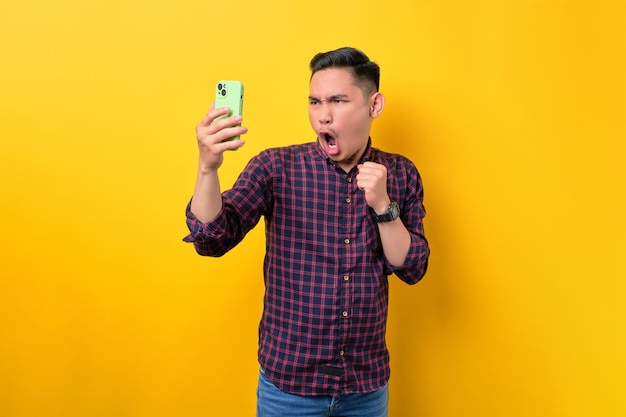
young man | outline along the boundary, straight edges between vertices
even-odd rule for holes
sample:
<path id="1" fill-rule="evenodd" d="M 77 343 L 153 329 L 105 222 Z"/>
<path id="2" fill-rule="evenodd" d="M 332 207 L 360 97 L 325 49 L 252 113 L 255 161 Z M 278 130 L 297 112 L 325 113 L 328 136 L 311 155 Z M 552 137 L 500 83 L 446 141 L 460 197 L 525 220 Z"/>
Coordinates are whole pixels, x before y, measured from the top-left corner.
<path id="1" fill-rule="evenodd" d="M 212 109 L 198 125 L 199 166 L 195 190 L 187 211 L 187 223 L 191 233 L 184 240 L 193 243 L 198 253 L 207 256 L 221 256 L 239 243 L 261 218 L 265 218 L 267 251 L 264 265 L 265 293 L 263 314 L 259 328 L 259 360 L 261 367 L 257 397 L 257 416 L 338 416 L 387 417 L 389 356 L 385 341 L 388 300 L 388 276 L 394 273 L 408 284 L 418 283 L 426 271 L 430 251 L 424 235 L 422 220 L 425 214 L 421 179 L 413 163 L 404 157 L 384 152 L 371 146 L 370 133 L 373 120 L 382 113 L 385 98 L 379 91 L 379 66 L 354 47 L 337 50 L 318 54 L 311 61 L 309 119 L 317 138 L 315 142 L 265 150 L 251 160 L 231 189 L 221 193 L 218 175 L 225 151 L 240 148 L 244 140 L 227 140 L 248 131 L 240 125 L 241 117 L 231 117 L 217 121 L 217 117 L 228 113 L 228 109 Z"/>

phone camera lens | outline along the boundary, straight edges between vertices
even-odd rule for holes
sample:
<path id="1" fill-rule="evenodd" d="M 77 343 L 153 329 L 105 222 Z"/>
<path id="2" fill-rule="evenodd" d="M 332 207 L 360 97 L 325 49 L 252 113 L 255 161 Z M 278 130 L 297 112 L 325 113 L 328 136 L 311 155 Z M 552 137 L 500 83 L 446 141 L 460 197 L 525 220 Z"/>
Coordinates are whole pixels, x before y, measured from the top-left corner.
<path id="1" fill-rule="evenodd" d="M 226 90 L 224 89 L 221 90 L 221 95 L 224 96 L 226 95 Z"/>
<path id="2" fill-rule="evenodd" d="M 217 89 L 221 91 L 223 87 L 221 83 L 218 83 L 217 88 Z"/>

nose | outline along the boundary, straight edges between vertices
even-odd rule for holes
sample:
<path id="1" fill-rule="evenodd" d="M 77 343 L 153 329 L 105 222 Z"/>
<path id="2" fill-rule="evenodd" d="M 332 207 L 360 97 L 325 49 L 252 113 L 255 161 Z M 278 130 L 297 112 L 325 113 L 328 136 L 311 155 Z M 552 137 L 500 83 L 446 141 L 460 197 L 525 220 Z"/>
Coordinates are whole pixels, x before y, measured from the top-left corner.
<path id="1" fill-rule="evenodd" d="M 332 116 L 331 107 L 328 102 L 324 100 L 320 104 L 319 112 L 318 117 L 320 123 L 323 124 L 328 124 L 332 122 Z"/>

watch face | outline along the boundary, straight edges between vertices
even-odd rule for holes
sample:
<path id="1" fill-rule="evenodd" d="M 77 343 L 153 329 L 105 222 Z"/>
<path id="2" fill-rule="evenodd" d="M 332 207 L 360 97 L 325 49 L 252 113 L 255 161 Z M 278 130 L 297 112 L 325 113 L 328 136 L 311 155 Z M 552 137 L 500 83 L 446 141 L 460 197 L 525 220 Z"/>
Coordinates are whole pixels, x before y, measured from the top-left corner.
<path id="1" fill-rule="evenodd" d="M 396 220 L 398 218 L 400 214 L 400 210 L 396 202 L 392 201 L 389 206 L 386 214 L 378 215 L 375 214 L 375 218 L 378 223 L 382 223 L 389 222 Z"/>
<path id="2" fill-rule="evenodd" d="M 391 203 L 389 207 L 389 213 L 394 220 L 398 218 L 400 213 L 400 210 L 396 202 L 395 201 Z"/>

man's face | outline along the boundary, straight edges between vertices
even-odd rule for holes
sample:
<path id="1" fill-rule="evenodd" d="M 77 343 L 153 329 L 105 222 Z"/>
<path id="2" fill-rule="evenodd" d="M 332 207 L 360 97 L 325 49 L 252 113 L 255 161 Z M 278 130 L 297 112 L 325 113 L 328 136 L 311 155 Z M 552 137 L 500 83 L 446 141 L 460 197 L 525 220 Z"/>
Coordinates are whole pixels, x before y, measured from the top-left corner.
<path id="1" fill-rule="evenodd" d="M 375 94 L 365 98 L 364 92 L 354 83 L 353 75 L 348 69 L 338 68 L 329 68 L 315 73 L 312 77 L 310 83 L 309 106 L 309 118 L 312 127 L 317 134 L 320 144 L 330 158 L 347 172 L 357 164 L 367 145 L 372 122 L 371 109 Z"/>

